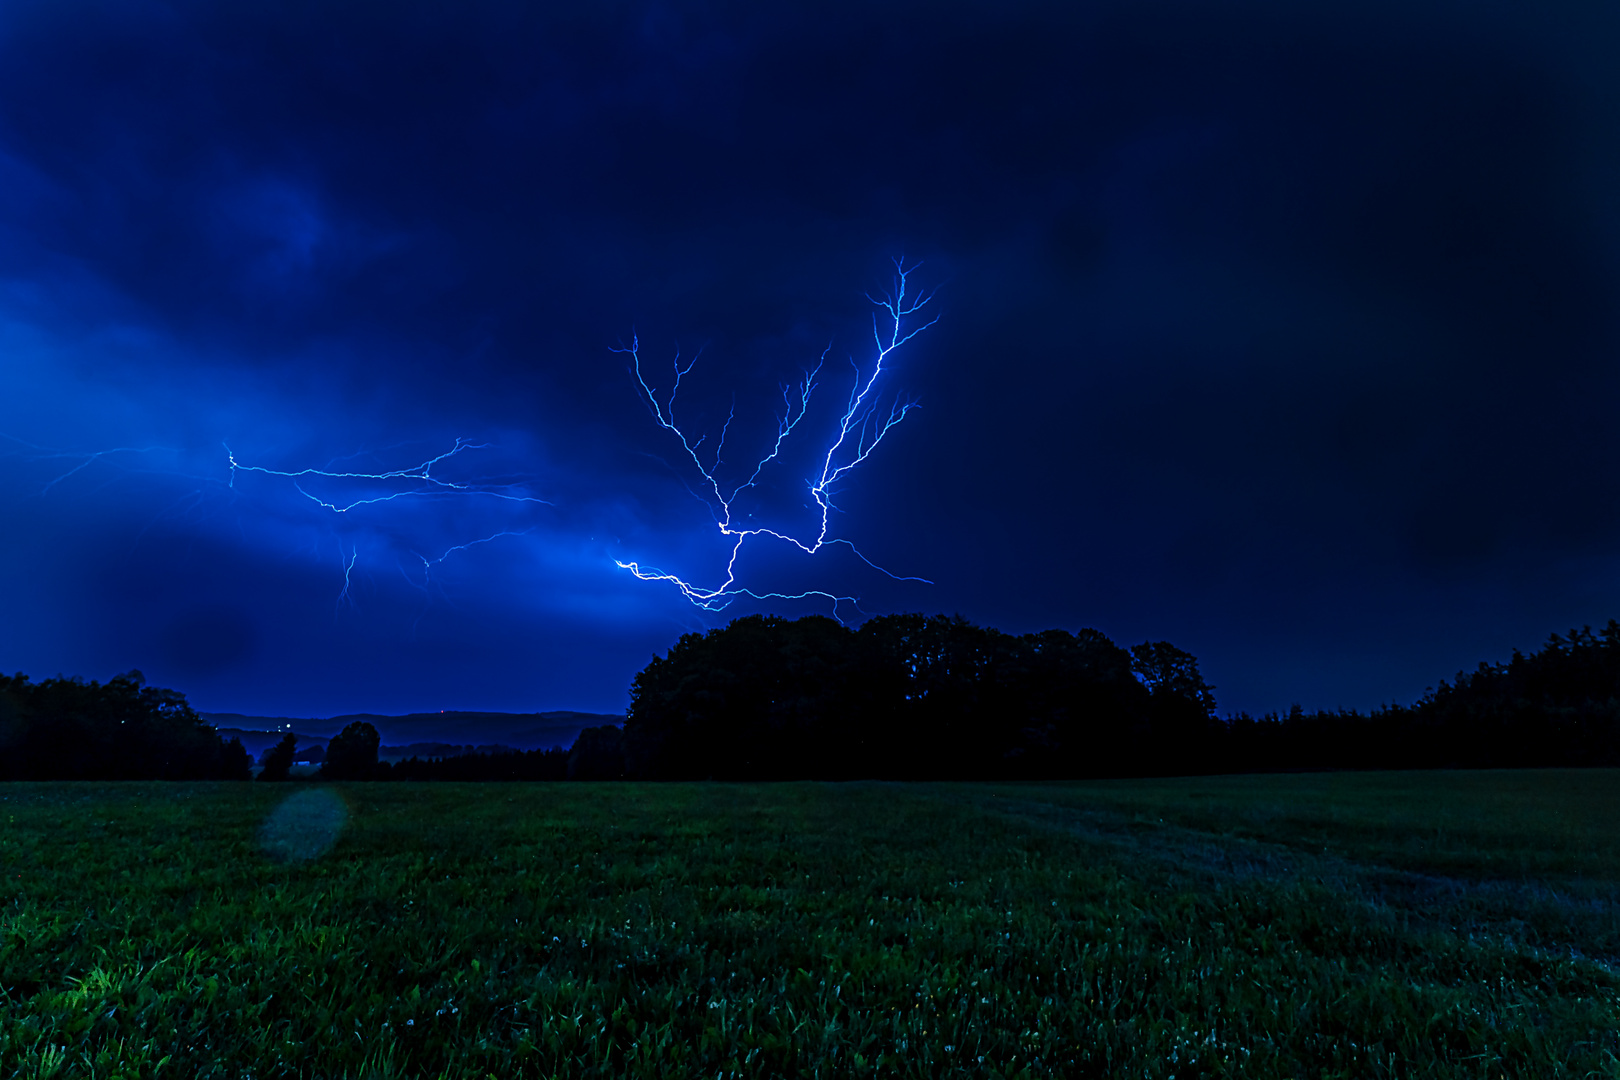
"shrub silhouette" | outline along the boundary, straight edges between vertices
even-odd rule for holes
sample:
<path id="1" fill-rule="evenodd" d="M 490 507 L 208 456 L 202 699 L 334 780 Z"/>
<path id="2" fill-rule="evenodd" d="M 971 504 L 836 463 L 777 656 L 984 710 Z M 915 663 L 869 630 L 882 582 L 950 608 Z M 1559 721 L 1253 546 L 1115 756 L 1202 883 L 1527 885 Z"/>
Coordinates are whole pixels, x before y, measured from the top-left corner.
<path id="1" fill-rule="evenodd" d="M 374 726 L 365 721 L 355 721 L 346 726 L 329 744 L 319 774 L 322 778 L 334 780 L 367 780 L 375 778 L 378 771 L 378 752 L 381 740 Z"/>
<path id="2" fill-rule="evenodd" d="M 297 737 L 290 733 L 283 736 L 276 746 L 269 749 L 265 754 L 258 780 L 263 781 L 284 781 L 288 779 L 296 748 Z"/>

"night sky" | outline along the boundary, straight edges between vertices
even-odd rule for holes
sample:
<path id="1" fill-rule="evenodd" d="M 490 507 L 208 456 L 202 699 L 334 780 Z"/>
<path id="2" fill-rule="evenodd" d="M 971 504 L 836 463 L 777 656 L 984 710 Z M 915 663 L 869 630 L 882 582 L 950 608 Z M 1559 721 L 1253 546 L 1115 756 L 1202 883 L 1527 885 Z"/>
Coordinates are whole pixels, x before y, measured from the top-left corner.
<path id="1" fill-rule="evenodd" d="M 448 709 L 621 711 L 633 673 L 680 635 L 752 612 L 833 613 L 827 599 L 738 601 L 714 613 L 615 565 L 632 560 L 716 588 L 730 554 L 691 458 L 651 414 L 619 349 L 637 339 L 649 384 L 667 396 L 676 355 L 690 362 L 675 415 L 708 466 L 730 415 L 718 478 L 735 487 L 772 447 L 787 386 L 826 354 L 809 412 L 733 511 L 751 526 L 814 537 L 810 486 L 856 377 L 874 363 L 871 315 L 902 256 L 939 321 L 891 355 L 869 401 L 918 405 L 834 491 L 830 531 L 898 580 L 833 544 L 811 556 L 763 535 L 744 543 L 736 583 L 757 592 L 831 592 L 845 621 L 895 611 L 952 612 L 1011 632 L 1095 626 L 1122 644 L 1165 638 L 1198 655 L 1224 712 L 1408 702 L 1457 669 L 1538 647 L 1549 632 L 1620 616 L 1620 14 L 1591 3 L 600 3 L 11 3 L 0 14 L 0 670 L 104 678 L 134 667 L 206 709 L 296 716 Z M 275 473 L 405 471 L 456 447 L 423 481 Z"/>

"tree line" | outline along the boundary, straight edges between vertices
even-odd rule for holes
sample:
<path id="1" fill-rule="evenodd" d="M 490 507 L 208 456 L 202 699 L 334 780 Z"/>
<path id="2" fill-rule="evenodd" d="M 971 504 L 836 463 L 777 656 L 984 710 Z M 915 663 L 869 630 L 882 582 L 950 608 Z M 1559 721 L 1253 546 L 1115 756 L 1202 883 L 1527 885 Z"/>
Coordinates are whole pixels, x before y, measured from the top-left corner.
<path id="1" fill-rule="evenodd" d="M 378 761 L 379 737 L 373 725 L 356 721 L 329 742 L 318 775 L 330 780 L 799 779 L 1044 779 L 1291 770 L 1620 765 L 1620 623 L 1553 636 L 1540 650 L 1444 680 L 1411 706 L 1390 705 L 1371 711 L 1307 711 L 1218 717 L 1216 699 L 1192 655 L 1163 640 L 1122 648 L 1094 629 L 1011 635 L 957 617 L 898 615 L 873 618 L 855 629 L 824 617 L 749 616 L 705 633 L 688 633 L 636 675 L 624 725 L 587 728 L 570 748 Z M 224 741 L 175 691 L 147 687 L 138 671 L 105 682 L 0 676 L 0 779 L 248 779 L 250 760 L 238 740 Z M 289 734 L 263 757 L 260 781 L 286 780 L 297 743 Z"/>
<path id="2" fill-rule="evenodd" d="M 1353 711 L 1306 712 L 1296 705 L 1284 715 L 1272 714 L 1256 719 L 1242 713 L 1226 722 L 1223 770 L 1473 768 L 1620 766 L 1620 623 L 1613 620 L 1595 634 L 1590 627 L 1550 636 L 1542 648 L 1527 656 L 1516 649 L 1507 663 L 1484 663 L 1430 689 L 1412 706 L 1389 705 L 1365 714 Z"/>
<path id="3" fill-rule="evenodd" d="M 1411 706 L 1389 705 L 1364 713 L 1345 710 L 1217 717 L 1215 696 L 1192 655 L 1163 640 L 1123 649 L 1097 630 L 1011 635 L 957 617 L 902 615 L 875 618 L 854 629 L 825 618 L 748 617 L 704 634 L 687 634 L 635 677 L 624 732 L 627 775 L 637 778 L 728 779 L 856 778 L 1045 779 L 1324 769 L 1381 769 L 1620 765 L 1620 623 L 1553 636 L 1541 650 L 1443 680 Z"/>

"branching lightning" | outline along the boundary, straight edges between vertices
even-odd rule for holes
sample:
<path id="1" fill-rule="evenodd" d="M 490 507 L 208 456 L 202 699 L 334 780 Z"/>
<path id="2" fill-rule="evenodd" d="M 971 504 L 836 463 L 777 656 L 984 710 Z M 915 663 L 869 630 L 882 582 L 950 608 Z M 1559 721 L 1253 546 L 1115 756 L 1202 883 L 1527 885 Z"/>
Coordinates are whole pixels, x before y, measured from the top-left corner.
<path id="1" fill-rule="evenodd" d="M 0 433 L 0 439 L 22 449 L 1 456 L 17 456 L 28 462 L 75 462 L 71 466 L 43 484 L 39 491 L 41 497 L 49 495 L 53 488 L 97 464 L 106 461 L 112 461 L 115 455 L 142 455 L 157 454 L 176 455 L 181 452 L 171 447 L 157 446 L 135 447 L 116 447 L 92 451 L 66 451 L 42 446 Z M 121 467 L 117 470 L 120 475 L 142 472 L 164 475 L 184 475 L 161 469 L 133 469 Z M 203 477 L 187 477 L 191 479 L 209 480 Z"/>
<path id="2" fill-rule="evenodd" d="M 796 385 L 782 386 L 783 407 L 770 450 L 753 463 L 746 479 L 727 490 L 719 478 L 727 435 L 735 416 L 735 402 L 716 441 L 711 465 L 698 453 L 708 436 L 692 439 L 675 420 L 675 407 L 682 380 L 694 369 L 700 354 L 684 362 L 678 352 L 674 361 L 674 380 L 662 402 L 643 372 L 638 338 L 614 352 L 629 354 L 639 393 L 659 427 L 674 435 L 697 470 L 700 492 L 693 493 L 708 506 L 720 533 L 731 542 L 723 581 L 715 587 L 700 586 L 678 575 L 631 561 L 614 560 L 640 580 L 671 583 L 694 605 L 706 611 L 723 610 L 737 598 L 797 600 L 814 597 L 832 600 L 835 616 L 839 602 L 855 603 L 857 598 L 814 589 L 798 593 L 758 592 L 737 584 L 737 562 L 745 544 L 753 537 L 767 537 L 790 544 L 812 556 L 828 545 L 844 545 L 869 566 L 896 580 L 930 583 L 923 578 L 896 575 L 867 558 L 850 541 L 830 535 L 835 487 L 869 458 L 884 439 L 918 404 L 898 395 L 882 404 L 877 386 L 893 353 L 938 321 L 936 317 L 923 322 L 920 314 L 933 298 L 933 291 L 912 291 L 910 277 L 918 267 L 897 259 L 893 289 L 882 297 L 867 296 L 874 305 L 872 333 L 877 352 L 868 370 L 851 358 L 852 384 L 824 454 L 818 455 L 819 469 L 804 482 L 818 512 L 819 523 L 812 535 L 804 537 L 765 527 L 739 527 L 733 510 L 738 498 L 758 484 L 763 471 L 781 456 L 784 444 L 806 418 L 830 345 Z"/>
<path id="3" fill-rule="evenodd" d="M 449 449 L 408 466 L 370 471 L 330 467 L 323 468 L 279 469 L 241 463 L 227 444 L 225 448 L 229 470 L 228 487 L 234 489 L 238 473 L 253 473 L 292 480 L 292 488 L 316 506 L 337 515 L 400 500 L 450 497 L 467 498 L 484 497 L 516 503 L 553 505 L 550 501 L 528 493 L 523 483 L 467 482 L 446 479 L 434 472 L 436 467 L 465 453 L 486 449 L 491 445 L 458 438 Z M 426 592 L 431 586 L 431 570 L 454 554 L 501 537 L 524 535 L 534 530 L 506 530 L 450 547 L 432 559 L 414 550 L 410 551 L 421 563 L 422 582 L 418 583 L 401 567 L 411 585 Z M 364 494 L 341 497 L 319 495 L 304 486 L 313 480 L 362 485 L 368 489 Z M 344 582 L 338 598 L 339 610 L 345 602 L 354 606 L 350 590 L 359 549 L 352 547 L 343 564 Z M 375 491 L 378 484 L 397 487 L 397 490 Z"/>
<path id="4" fill-rule="evenodd" d="M 529 535 L 534 532 L 533 528 L 521 530 L 503 530 L 490 535 L 448 548 L 438 556 L 431 559 L 415 551 L 411 552 L 421 561 L 423 581 L 417 587 L 427 589 L 431 583 L 431 572 L 433 567 L 442 563 L 453 554 L 505 537 Z"/>
<path id="5" fill-rule="evenodd" d="M 82 455 L 82 460 L 76 465 L 47 482 L 41 490 L 41 495 L 48 494 L 52 488 L 94 464 L 101 459 L 110 455 L 128 453 L 141 454 L 161 451 L 165 448 L 155 447 L 136 448 L 120 447 L 101 451 L 90 452 Z M 75 455 L 51 455 L 55 456 L 77 456 Z"/>
<path id="6" fill-rule="evenodd" d="M 495 501 L 496 505 L 531 504 L 550 507 L 553 503 L 532 493 L 527 477 L 485 476 L 470 480 L 447 478 L 446 462 L 492 448 L 492 444 L 457 438 L 450 447 L 400 467 L 357 468 L 348 463 L 369 453 L 336 459 L 323 467 L 284 469 L 243 461 L 225 444 L 225 471 L 197 470 L 198 455 L 166 446 L 122 446 L 86 451 L 53 449 L 0 433 L 0 458 L 16 458 L 52 469 L 37 493 L 41 498 L 59 494 L 69 483 L 82 484 L 97 465 L 112 476 L 93 481 L 98 490 L 134 474 L 184 479 L 197 485 L 156 514 L 139 533 L 141 538 L 159 521 L 177 511 L 194 512 L 219 499 L 240 496 L 239 475 L 254 474 L 286 482 L 301 498 L 297 502 L 350 521 L 365 509 L 408 500 L 439 500 L 451 498 Z M 432 570 L 456 554 L 501 537 L 526 535 L 536 530 L 509 528 L 446 548 L 434 557 L 399 542 L 405 553 L 420 561 L 419 573 L 400 566 L 410 584 L 427 593 L 433 588 Z M 342 582 L 336 600 L 337 611 L 355 606 L 355 589 L 360 545 L 352 536 L 338 539 Z M 127 464 L 131 458 L 150 462 L 141 468 Z"/>
<path id="7" fill-rule="evenodd" d="M 935 295 L 912 285 L 917 266 L 896 259 L 892 288 L 881 296 L 871 296 L 873 354 L 863 362 L 851 357 L 847 396 L 829 406 L 817 393 L 825 380 L 830 344 L 796 382 L 781 385 L 781 407 L 758 452 L 739 467 L 727 458 L 739 436 L 735 397 L 716 438 L 696 435 L 676 417 L 679 394 L 702 354 L 675 357 L 672 384 L 660 391 L 643 368 L 639 338 L 615 352 L 627 355 L 638 393 L 659 428 L 675 438 L 685 455 L 688 490 L 706 505 L 723 540 L 724 569 L 710 585 L 633 560 L 613 560 L 640 581 L 667 582 L 700 611 L 720 611 L 738 600 L 829 600 L 836 616 L 842 603 L 858 603 L 858 597 L 823 588 L 769 590 L 742 584 L 740 561 L 748 544 L 787 543 L 810 557 L 835 544 L 846 548 L 866 565 L 896 581 L 929 582 L 881 567 L 833 529 L 839 489 L 917 406 L 917 401 L 885 388 L 897 351 L 936 323 L 927 310 Z M 457 437 L 452 444 L 398 466 L 361 454 L 329 461 L 324 467 L 282 468 L 241 458 L 225 443 L 223 475 L 211 453 L 152 446 L 121 446 L 85 452 L 60 451 L 0 435 L 0 455 L 44 463 L 51 471 L 38 495 L 56 494 L 104 469 L 119 477 L 139 473 L 188 479 L 195 486 L 158 519 L 178 508 L 196 514 L 221 499 L 241 498 L 248 475 L 278 482 L 292 504 L 348 522 L 389 505 L 467 499 L 515 509 L 524 504 L 551 507 L 520 474 L 469 476 L 465 463 L 492 444 Z M 537 528 L 505 528 L 442 549 L 407 543 L 396 530 L 378 523 L 363 540 L 353 535 L 338 537 L 342 581 L 334 616 L 355 605 L 360 548 L 397 551 L 404 579 L 430 596 L 438 586 L 436 568 L 456 554 L 501 538 L 525 536 Z M 751 511 L 761 511 L 771 469 L 808 470 L 802 481 L 810 518 L 799 525 L 757 524 Z M 811 429 L 826 430 L 825 444 L 805 442 Z"/>
<path id="8" fill-rule="evenodd" d="M 411 553 L 421 562 L 421 580 L 417 581 L 404 566 L 400 566 L 401 574 L 410 586 L 424 594 L 430 604 L 434 589 L 433 569 L 457 553 L 506 537 L 517 537 L 529 535 L 535 532 L 535 527 L 521 530 L 502 530 L 489 535 L 447 548 L 437 556 L 431 558 L 413 549 Z M 430 608 L 425 604 L 413 623 L 413 633 L 420 625 L 421 620 Z M 441 586 L 438 592 L 447 599 Z"/>
<path id="9" fill-rule="evenodd" d="M 90 451 L 75 451 L 47 447 L 1 433 L 0 444 L 11 444 L 19 449 L 0 452 L 0 458 L 15 457 L 29 463 L 51 463 L 54 468 L 65 462 L 73 463 L 42 484 L 36 493 L 40 499 L 52 496 L 54 490 L 77 477 L 88 480 L 92 466 L 103 465 L 107 467 L 97 471 L 107 474 L 93 484 L 91 491 L 104 491 L 122 480 L 135 476 L 181 479 L 197 486 L 183 494 L 158 505 L 137 536 L 142 537 L 162 520 L 180 515 L 188 515 L 205 503 L 211 492 L 225 489 L 226 485 L 222 478 L 160 465 L 163 460 L 172 463 L 184 456 L 181 450 L 166 446 L 116 447 Z M 121 463 L 129 454 L 145 460 L 146 456 L 155 456 L 160 460 L 139 467 Z"/>

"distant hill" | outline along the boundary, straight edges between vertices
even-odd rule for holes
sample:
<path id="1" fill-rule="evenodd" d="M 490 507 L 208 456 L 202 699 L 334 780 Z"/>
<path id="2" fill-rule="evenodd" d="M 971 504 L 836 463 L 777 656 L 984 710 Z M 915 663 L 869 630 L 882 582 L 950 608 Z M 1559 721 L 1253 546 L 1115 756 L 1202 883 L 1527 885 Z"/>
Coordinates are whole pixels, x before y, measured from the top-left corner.
<path id="1" fill-rule="evenodd" d="M 289 731 L 299 736 L 299 745 L 323 745 L 352 721 L 365 721 L 375 726 L 384 746 L 401 747 L 423 743 L 488 745 L 495 744 L 520 750 L 546 749 L 571 746 L 580 731 L 587 727 L 621 724 L 623 715 L 560 711 L 521 714 L 489 712 L 448 711 L 402 715 L 352 714 L 323 719 L 257 716 L 231 713 L 201 713 L 202 719 L 216 727 L 224 738 L 238 737 L 255 757 Z"/>

